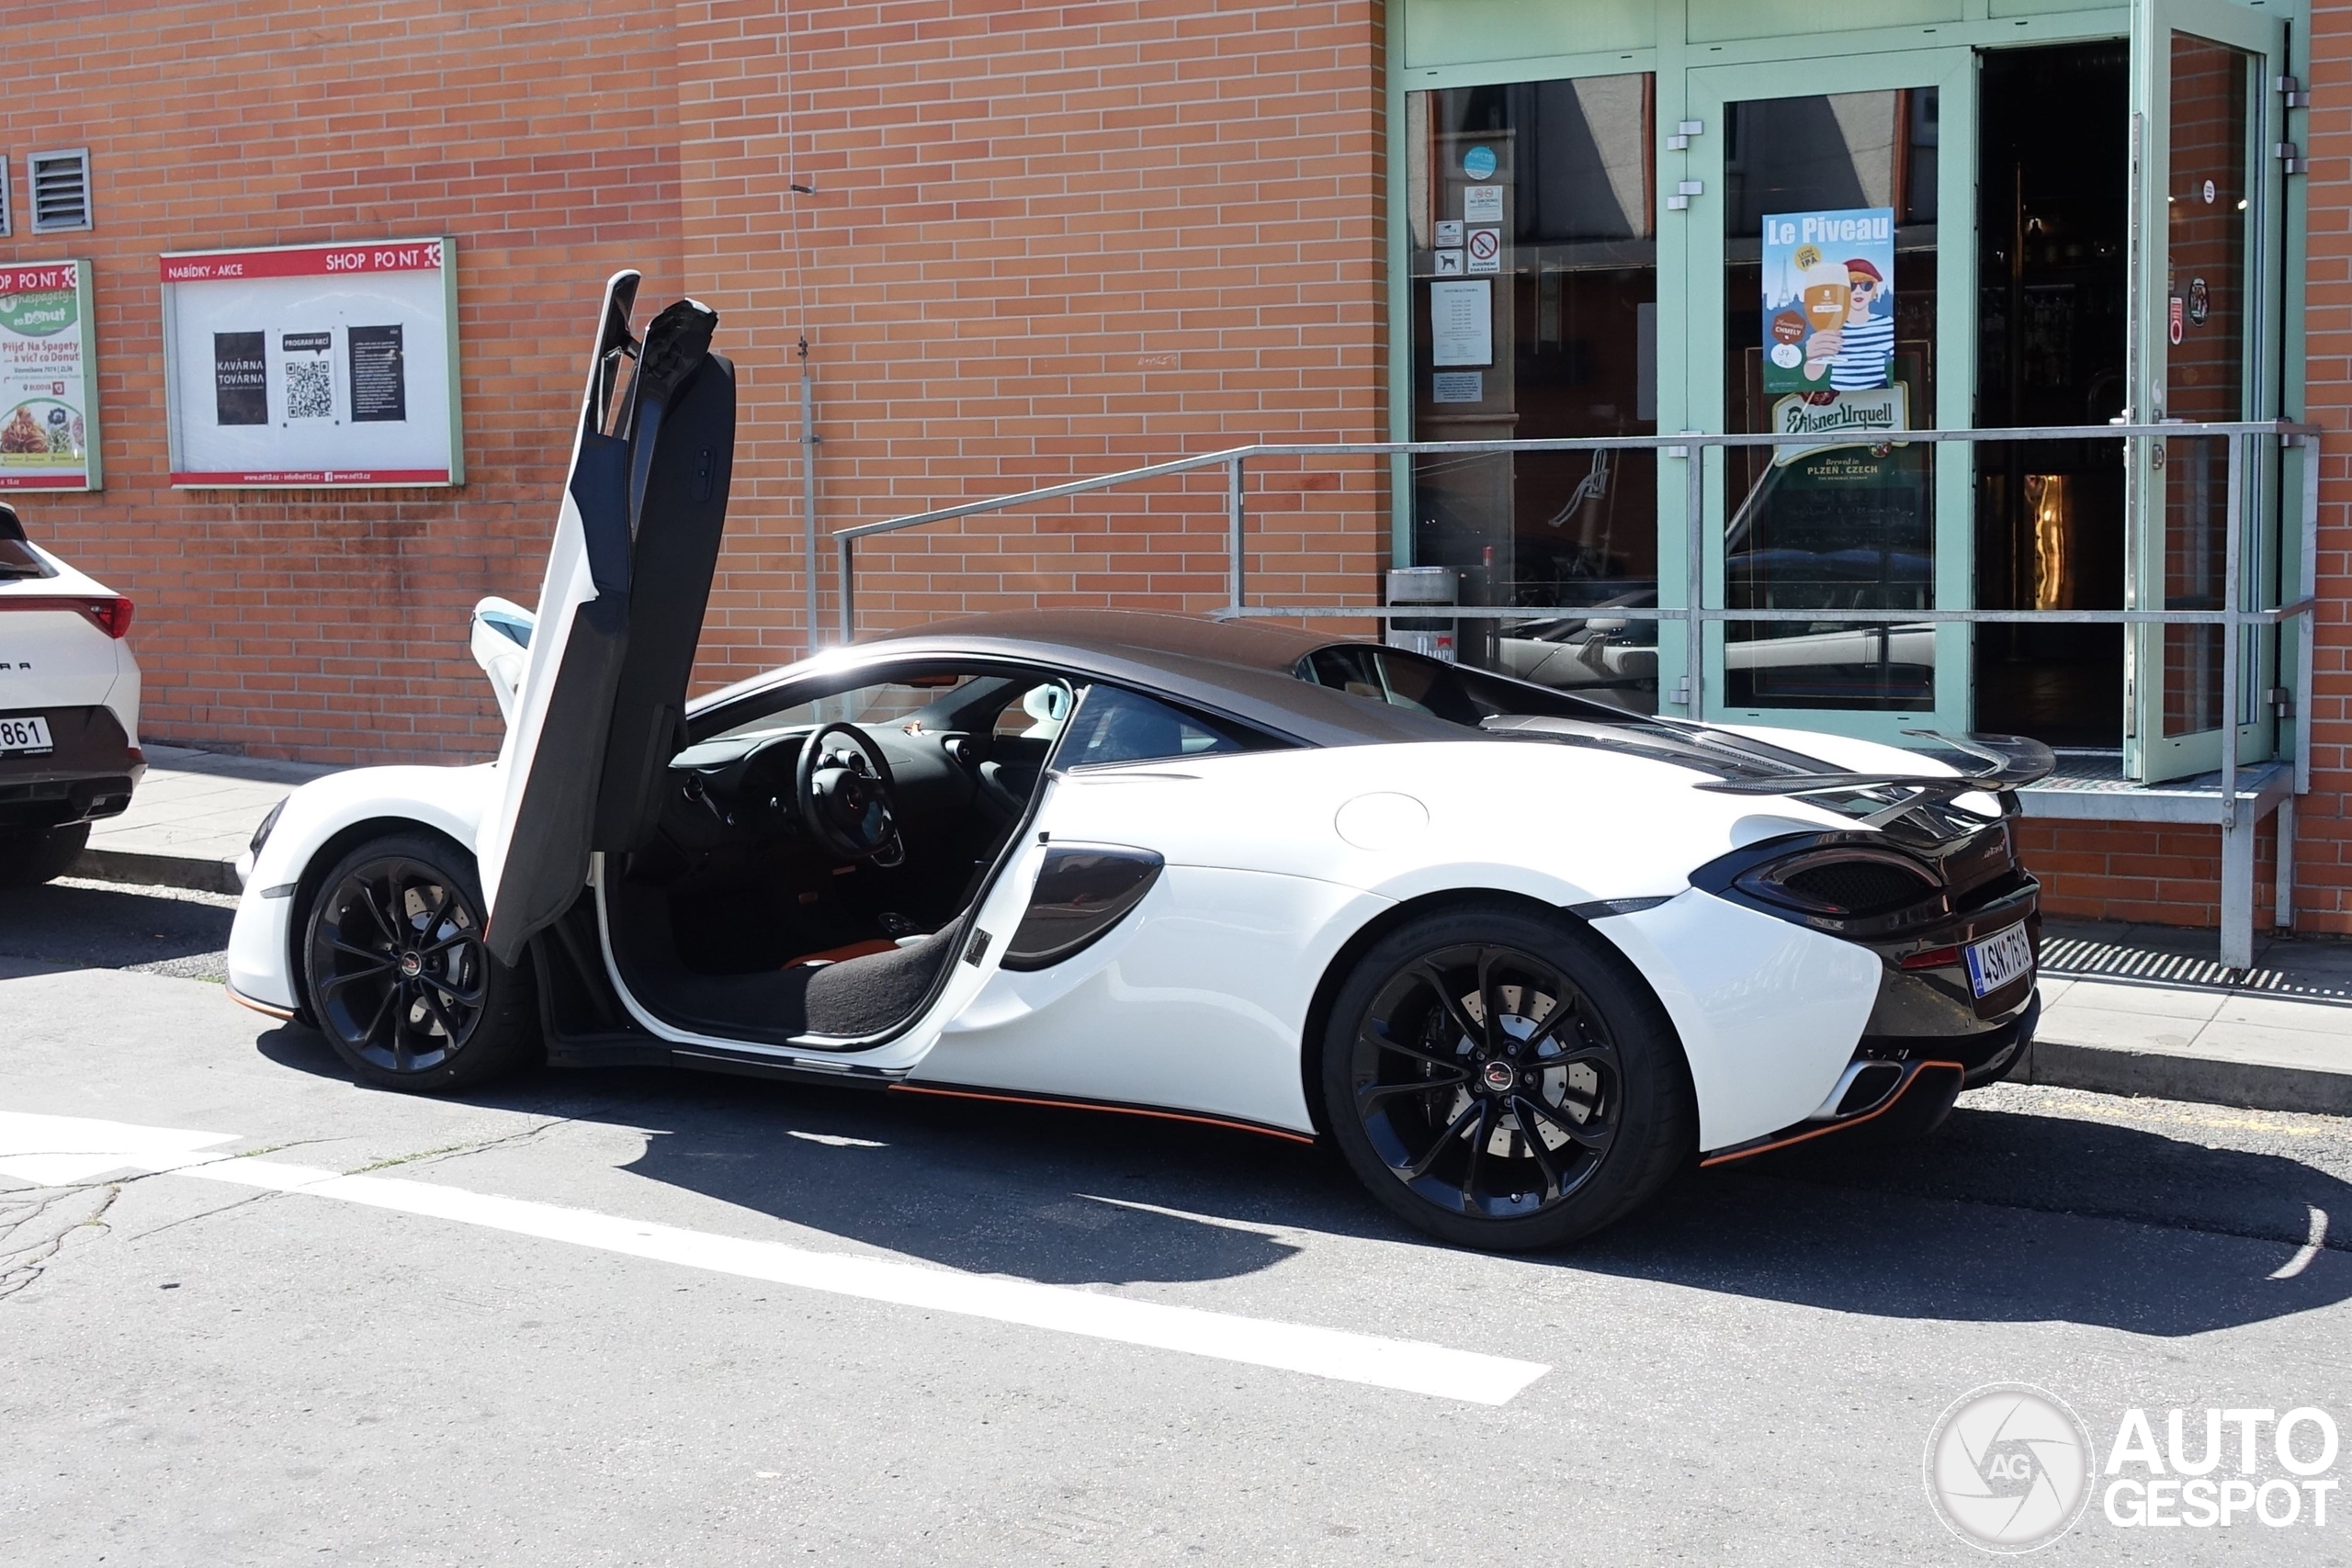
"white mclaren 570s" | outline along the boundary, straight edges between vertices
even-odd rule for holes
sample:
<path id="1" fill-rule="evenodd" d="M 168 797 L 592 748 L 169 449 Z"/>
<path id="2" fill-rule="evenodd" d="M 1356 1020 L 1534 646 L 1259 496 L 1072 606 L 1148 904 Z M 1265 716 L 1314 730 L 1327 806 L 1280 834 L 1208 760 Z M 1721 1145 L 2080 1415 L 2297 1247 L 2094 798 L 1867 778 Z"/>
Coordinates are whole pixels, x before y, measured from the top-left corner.
<path id="1" fill-rule="evenodd" d="M 2048 752 L 2019 739 L 1940 740 L 1933 755 L 1815 734 L 1719 728 L 1645 716 L 1371 643 L 1171 616 L 1096 611 L 976 618 L 865 639 L 693 700 L 686 692 L 729 498 L 735 372 L 711 347 L 715 313 L 680 300 L 632 334 L 633 273 L 608 287 L 547 575 L 536 610 L 485 601 L 474 642 L 510 719 L 494 763 L 346 771 L 296 790 L 254 836 L 229 958 L 230 987 L 249 1006 L 317 1027 L 358 1078 L 394 1089 L 461 1090 L 524 1063 L 675 1065 L 905 1093 L 1050 1103 L 1225 1125 L 1336 1146 L 1381 1203 L 1448 1242 L 1500 1249 L 1556 1246 L 1628 1213 L 1690 1160 L 1724 1161 L 1859 1128 L 1918 1134 L 2016 1061 L 2036 1021 L 2037 888 L 2014 854 L 2007 794 L 2049 768 Z"/>

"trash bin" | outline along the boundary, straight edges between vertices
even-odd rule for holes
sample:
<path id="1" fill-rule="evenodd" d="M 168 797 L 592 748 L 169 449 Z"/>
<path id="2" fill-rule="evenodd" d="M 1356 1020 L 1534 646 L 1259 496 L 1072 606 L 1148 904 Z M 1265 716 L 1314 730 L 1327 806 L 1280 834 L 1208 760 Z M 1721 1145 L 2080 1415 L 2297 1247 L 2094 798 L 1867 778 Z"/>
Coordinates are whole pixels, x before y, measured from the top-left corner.
<path id="1" fill-rule="evenodd" d="M 1459 600 L 1459 581 L 1456 570 L 1445 567 L 1415 567 L 1390 570 L 1387 574 L 1387 603 L 1392 608 L 1404 605 L 1457 606 Z M 1431 656 L 1451 663 L 1455 660 L 1457 621 L 1453 616 L 1398 616 L 1390 618 L 1386 640 L 1388 646 Z"/>

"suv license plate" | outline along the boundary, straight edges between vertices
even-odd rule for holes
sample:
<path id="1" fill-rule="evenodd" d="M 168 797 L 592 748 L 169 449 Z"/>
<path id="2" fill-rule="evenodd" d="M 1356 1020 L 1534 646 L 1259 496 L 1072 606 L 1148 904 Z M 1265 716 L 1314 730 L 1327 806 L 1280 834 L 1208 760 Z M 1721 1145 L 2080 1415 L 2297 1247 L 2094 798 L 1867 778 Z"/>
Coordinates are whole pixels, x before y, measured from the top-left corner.
<path id="1" fill-rule="evenodd" d="M 52 740 L 45 718 L 38 716 L 10 717 L 0 717 L 0 754 L 26 754 L 47 753 L 53 750 Z"/>
<path id="2" fill-rule="evenodd" d="M 1973 994 L 1980 998 L 2033 970 L 2033 951 L 2024 925 L 2020 924 L 2005 930 L 1983 941 L 1968 945 L 1963 951 Z"/>

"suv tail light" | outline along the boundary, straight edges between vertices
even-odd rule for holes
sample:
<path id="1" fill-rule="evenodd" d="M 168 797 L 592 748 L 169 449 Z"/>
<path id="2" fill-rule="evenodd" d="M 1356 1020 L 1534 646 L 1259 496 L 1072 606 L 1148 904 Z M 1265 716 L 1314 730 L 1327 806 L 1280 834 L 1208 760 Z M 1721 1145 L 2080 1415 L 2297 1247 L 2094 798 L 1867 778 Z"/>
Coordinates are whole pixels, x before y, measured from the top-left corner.
<path id="1" fill-rule="evenodd" d="M 108 636 L 119 640 L 126 636 L 133 615 L 133 602 L 124 596 L 18 596 L 14 594 L 0 597 L 0 611 L 69 611 L 79 614 Z"/>

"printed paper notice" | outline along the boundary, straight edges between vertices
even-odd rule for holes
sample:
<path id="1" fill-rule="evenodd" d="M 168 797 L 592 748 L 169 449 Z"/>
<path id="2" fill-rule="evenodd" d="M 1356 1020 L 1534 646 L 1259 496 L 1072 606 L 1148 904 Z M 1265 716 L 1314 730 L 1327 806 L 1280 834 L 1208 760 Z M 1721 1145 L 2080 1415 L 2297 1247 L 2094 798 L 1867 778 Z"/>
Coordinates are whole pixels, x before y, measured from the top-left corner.
<path id="1" fill-rule="evenodd" d="M 1467 186 L 1464 189 L 1464 219 L 1470 224 L 1487 223 L 1499 224 L 1504 220 L 1503 207 L 1503 188 L 1500 185 Z"/>
<path id="2" fill-rule="evenodd" d="M 1431 320 L 1432 364 L 1438 367 L 1487 367 L 1492 363 L 1492 281 L 1485 279 L 1432 282 L 1430 286 Z"/>
<path id="3" fill-rule="evenodd" d="M 406 401 L 402 363 L 402 327 L 396 325 L 350 327 L 347 333 L 350 365 L 352 418 L 356 423 L 406 421 Z"/>
<path id="4" fill-rule="evenodd" d="M 95 358 L 89 335 L 90 293 L 86 262 L 66 262 L 0 266 L 0 491 L 32 489 L 91 490 L 99 489 Z"/>

